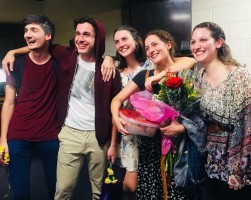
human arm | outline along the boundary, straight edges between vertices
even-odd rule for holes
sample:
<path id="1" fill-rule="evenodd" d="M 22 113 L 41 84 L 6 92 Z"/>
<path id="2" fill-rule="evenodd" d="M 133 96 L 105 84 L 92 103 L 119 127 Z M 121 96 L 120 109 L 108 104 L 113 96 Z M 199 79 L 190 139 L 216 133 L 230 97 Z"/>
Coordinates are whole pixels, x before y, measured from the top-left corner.
<path id="1" fill-rule="evenodd" d="M 251 78 L 250 73 L 244 68 L 238 67 L 233 74 L 232 85 L 231 84 L 232 89 L 231 96 L 228 98 L 231 98 L 231 102 L 230 106 L 236 111 L 236 118 L 233 131 L 230 132 L 227 146 L 229 146 L 228 151 L 228 159 L 227 163 L 230 173 L 228 183 L 230 189 L 238 190 L 247 185 L 251 182 L 250 174 L 249 172 L 250 166 L 251 144 L 251 140 L 249 139 L 251 136 L 250 127 L 251 129 L 251 84 L 250 86 Z"/>
<path id="2" fill-rule="evenodd" d="M 168 68 L 169 69 L 164 70 L 158 74 L 154 76 L 148 77 L 145 82 L 145 86 L 147 90 L 151 91 L 152 89 L 152 85 L 156 84 L 162 79 L 166 77 L 169 72 L 172 73 L 176 73 L 182 70 L 189 69 L 193 67 L 197 62 L 194 58 L 186 57 L 177 57 L 173 59 L 173 65 Z"/>
<path id="3" fill-rule="evenodd" d="M 102 72 L 104 82 L 109 81 L 111 77 L 115 78 L 116 71 L 116 67 L 115 66 L 113 57 L 109 56 L 105 56 L 104 60 L 101 66 L 101 74 Z"/>
<path id="4" fill-rule="evenodd" d="M 20 47 L 22 48 L 15 49 L 8 51 L 4 58 L 3 57 L 2 63 L 2 67 L 5 72 L 9 77 L 10 75 L 10 71 L 13 71 L 14 67 L 15 55 L 19 54 L 23 54 L 28 53 L 30 52 L 29 48 L 27 46 L 25 47 Z"/>
<path id="5" fill-rule="evenodd" d="M 233 131 L 233 133 L 230 133 L 230 138 L 228 144 L 230 143 L 230 147 L 228 151 L 229 152 L 228 165 L 230 169 L 230 174 L 228 178 L 228 182 L 229 188 L 235 190 L 239 190 L 243 188 L 247 183 L 251 181 L 250 177 L 248 175 L 249 161 L 251 145 L 250 141 L 246 138 L 250 137 L 250 133 L 248 133 L 247 129 L 251 127 L 250 125 L 251 119 L 251 113 L 244 113 L 247 111 L 241 111 L 241 113 L 239 113 L 237 118 L 237 122 Z M 251 109 L 251 105 L 250 105 L 245 108 L 249 110 Z"/>
<path id="6" fill-rule="evenodd" d="M 183 70 L 192 68 L 197 62 L 194 58 L 190 57 L 176 57 L 173 59 L 174 63 L 171 67 L 170 66 L 171 72 L 175 72 L 175 73 L 180 71 Z"/>
<path id="7" fill-rule="evenodd" d="M 123 104 L 130 96 L 132 94 L 140 90 L 136 83 L 132 81 L 130 81 L 126 86 L 126 87 L 121 90 L 113 99 L 111 103 L 111 110 L 113 118 L 114 121 L 119 132 L 120 132 L 123 134 L 130 134 L 124 127 L 126 123 L 122 118 L 120 118 L 119 114 L 119 110 Z"/>
<path id="8" fill-rule="evenodd" d="M 114 120 L 112 120 L 112 130 L 111 141 L 110 146 L 107 153 L 107 159 L 109 160 L 114 164 L 116 157 L 116 148 L 117 146 L 116 142 L 117 132 L 117 128 L 114 122 Z"/>
<path id="9" fill-rule="evenodd" d="M 15 102 L 15 96 L 16 92 L 14 87 L 10 85 L 6 85 L 5 93 L 5 97 L 4 102 L 2 107 L 1 120 L 1 131 L 0 146 L 3 146 L 6 154 L 9 154 L 9 151 L 7 141 L 7 135 L 9 123 L 14 110 Z M 4 161 L 2 156 L 0 156 L 0 164 L 5 165 L 9 164 Z"/>

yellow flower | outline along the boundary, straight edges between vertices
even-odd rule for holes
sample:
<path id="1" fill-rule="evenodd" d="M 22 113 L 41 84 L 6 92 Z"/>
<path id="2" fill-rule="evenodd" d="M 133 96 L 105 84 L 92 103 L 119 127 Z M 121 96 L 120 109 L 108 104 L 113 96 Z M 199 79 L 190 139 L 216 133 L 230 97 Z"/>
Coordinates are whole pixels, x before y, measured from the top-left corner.
<path id="1" fill-rule="evenodd" d="M 5 153 L 5 149 L 4 146 L 0 146 L 0 155 L 3 159 L 3 162 L 7 164 L 7 162 L 8 164 L 10 160 L 9 155 L 8 153 Z"/>
<path id="2" fill-rule="evenodd" d="M 114 175 L 113 169 L 109 167 L 107 170 L 109 176 L 110 175 Z"/>
<path id="3" fill-rule="evenodd" d="M 4 146 L 0 146 L 0 153 L 3 153 L 4 151 Z"/>
<path id="4" fill-rule="evenodd" d="M 108 176 L 105 180 L 106 185 L 107 184 L 110 184 L 112 182 L 110 178 Z"/>
<path id="5" fill-rule="evenodd" d="M 117 183 L 118 179 L 115 179 L 110 182 L 113 184 Z"/>
<path id="6" fill-rule="evenodd" d="M 9 155 L 8 153 L 4 153 L 4 158 L 3 156 L 4 163 L 9 163 L 10 160 Z"/>
<path id="7" fill-rule="evenodd" d="M 194 91 L 188 95 L 188 99 L 191 100 L 197 100 L 199 98 L 199 94 L 195 91 Z"/>
<path id="8" fill-rule="evenodd" d="M 118 179 L 117 180 L 114 176 L 114 172 L 112 168 L 112 163 L 109 164 L 111 165 L 107 168 L 108 176 L 105 180 L 105 182 L 104 180 L 105 184 L 111 184 L 109 183 L 113 184 L 117 183 Z"/>

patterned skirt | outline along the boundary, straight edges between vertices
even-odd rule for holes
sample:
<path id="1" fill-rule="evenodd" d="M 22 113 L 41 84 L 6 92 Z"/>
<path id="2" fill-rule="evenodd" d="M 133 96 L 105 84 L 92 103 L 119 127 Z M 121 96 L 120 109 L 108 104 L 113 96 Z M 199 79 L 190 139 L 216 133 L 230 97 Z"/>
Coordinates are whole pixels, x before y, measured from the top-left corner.
<path id="1" fill-rule="evenodd" d="M 159 132 L 153 137 L 145 137 L 141 136 L 139 146 L 139 162 L 138 169 L 137 194 L 137 200 L 163 200 L 164 196 L 161 175 L 160 167 L 161 149 L 161 136 Z M 183 191 L 176 187 L 174 182 L 172 181 L 171 187 L 168 190 L 168 200 L 190 200 Z"/>

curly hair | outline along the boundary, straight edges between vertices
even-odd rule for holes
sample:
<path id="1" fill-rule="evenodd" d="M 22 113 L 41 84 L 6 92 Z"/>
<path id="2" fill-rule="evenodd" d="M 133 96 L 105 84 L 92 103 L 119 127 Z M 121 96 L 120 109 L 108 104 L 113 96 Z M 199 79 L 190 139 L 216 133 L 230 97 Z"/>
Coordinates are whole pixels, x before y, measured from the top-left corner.
<path id="1" fill-rule="evenodd" d="M 192 32 L 192 33 L 198 28 L 204 28 L 208 29 L 211 33 L 212 39 L 213 37 L 215 41 L 218 41 L 219 39 L 223 39 L 223 45 L 218 49 L 217 56 L 220 61 L 224 64 L 228 66 L 232 65 L 240 67 L 242 65 L 236 61 L 236 60 L 232 58 L 230 47 L 225 43 L 226 38 L 225 34 L 223 30 L 218 24 L 211 22 L 204 22 L 195 26 Z"/>
<path id="2" fill-rule="evenodd" d="M 171 45 L 171 49 L 169 51 L 171 57 L 173 58 L 175 55 L 177 49 L 177 45 L 174 38 L 169 32 L 162 30 L 157 29 L 149 32 L 148 32 L 145 38 L 146 38 L 150 35 L 156 35 L 159 39 L 165 43 L 168 43 L 168 41 Z"/>

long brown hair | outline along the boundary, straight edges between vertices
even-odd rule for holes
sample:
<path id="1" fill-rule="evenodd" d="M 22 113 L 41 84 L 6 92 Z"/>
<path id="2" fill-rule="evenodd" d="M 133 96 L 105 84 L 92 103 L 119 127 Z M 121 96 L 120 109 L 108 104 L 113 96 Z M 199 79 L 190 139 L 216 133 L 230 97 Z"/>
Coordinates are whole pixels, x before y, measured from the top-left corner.
<path id="1" fill-rule="evenodd" d="M 238 67 L 242 65 L 236 61 L 238 60 L 233 59 L 231 53 L 230 47 L 225 43 L 226 38 L 225 34 L 223 30 L 218 24 L 211 22 L 204 22 L 195 26 L 192 32 L 192 33 L 198 28 L 204 28 L 208 29 L 211 33 L 212 39 L 213 37 L 215 41 L 217 41 L 221 38 L 223 39 L 223 43 L 222 47 L 218 49 L 217 56 L 220 61 L 224 64 L 228 66 L 233 65 Z"/>
<path id="2" fill-rule="evenodd" d="M 141 37 L 135 28 L 132 27 L 128 25 L 120 25 L 114 30 L 113 37 L 114 38 L 115 33 L 122 30 L 125 30 L 129 32 L 136 43 L 135 57 L 138 62 L 142 64 L 145 62 L 146 58 L 146 56 L 144 48 L 143 41 Z M 118 58 L 119 62 L 118 68 L 121 69 L 123 69 L 127 67 L 126 59 L 117 52 L 116 53 L 116 57 Z"/>

